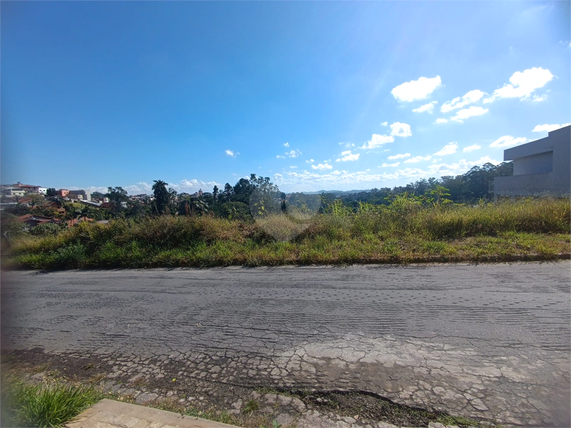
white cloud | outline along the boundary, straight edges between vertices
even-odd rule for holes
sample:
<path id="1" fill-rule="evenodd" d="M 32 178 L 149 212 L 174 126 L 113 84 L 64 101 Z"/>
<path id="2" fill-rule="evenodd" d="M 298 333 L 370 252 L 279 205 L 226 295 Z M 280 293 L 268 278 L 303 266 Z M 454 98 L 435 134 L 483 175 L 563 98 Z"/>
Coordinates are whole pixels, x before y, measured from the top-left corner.
<path id="1" fill-rule="evenodd" d="M 475 145 L 468 146 L 463 149 L 463 152 L 470 152 L 481 149 L 481 148 L 482 147 L 477 144 L 473 144 Z"/>
<path id="2" fill-rule="evenodd" d="M 184 179 L 177 183 L 168 183 L 168 187 L 173 189 L 180 193 L 194 193 L 200 190 L 211 192 L 214 186 L 223 187 L 223 185 L 214 181 L 206 181 L 195 179 Z M 152 185 L 145 182 L 139 182 L 132 185 L 128 185 L 123 187 L 130 195 L 139 194 L 153 194 Z M 107 190 L 105 187 L 103 191 L 93 187 L 88 189 L 92 191 L 101 191 L 105 194 Z"/>
<path id="3" fill-rule="evenodd" d="M 396 167 L 400 165 L 400 162 L 396 162 L 391 164 L 385 163 L 384 164 L 383 162 L 382 167 Z"/>
<path id="4" fill-rule="evenodd" d="M 465 119 L 475 116 L 482 115 L 488 112 L 490 110 L 479 107 L 471 106 L 470 108 L 464 109 L 458 111 L 457 114 L 450 119 L 458 122 L 462 122 Z"/>
<path id="5" fill-rule="evenodd" d="M 441 156 L 453 154 L 457 151 L 459 145 L 455 142 L 451 142 L 445 146 L 439 151 L 433 154 L 436 156 Z"/>
<path id="6" fill-rule="evenodd" d="M 406 153 L 404 154 L 399 154 L 391 156 L 388 157 L 389 160 L 393 160 L 405 158 L 410 157 L 410 153 Z"/>
<path id="7" fill-rule="evenodd" d="M 535 91 L 535 90 L 543 87 L 554 77 L 548 69 L 538 68 L 535 67 L 521 72 L 516 72 L 510 77 L 509 81 L 510 83 L 504 85 L 502 88 L 496 89 L 492 95 L 484 100 L 484 103 L 490 103 L 498 99 L 505 98 L 516 98 L 525 99 L 530 97 Z"/>
<path id="8" fill-rule="evenodd" d="M 341 153 L 341 158 L 336 159 L 337 162 L 356 161 L 359 159 L 360 155 L 361 154 L 352 154 L 350 149 Z"/>
<path id="9" fill-rule="evenodd" d="M 312 165 L 311 164 L 312 169 L 317 170 L 326 170 L 333 169 L 331 168 L 333 167 L 326 162 L 322 164 Z"/>
<path id="10" fill-rule="evenodd" d="M 570 123 L 565 123 L 567 124 L 550 124 L 538 125 L 531 131 L 534 132 L 549 132 L 570 125 Z"/>
<path id="11" fill-rule="evenodd" d="M 239 152 L 235 152 L 229 149 L 226 149 L 225 151 L 226 155 L 232 157 L 236 157 L 240 154 Z"/>
<path id="12" fill-rule="evenodd" d="M 288 168 L 292 169 L 296 169 L 299 167 L 297 166 L 291 166 Z"/>
<path id="13" fill-rule="evenodd" d="M 284 143 L 284 147 L 290 147 L 289 142 L 285 142 L 287 143 Z"/>
<path id="14" fill-rule="evenodd" d="M 350 142 L 340 142 L 337 144 L 344 146 L 346 148 L 356 147 L 355 146 L 355 144 Z"/>
<path id="15" fill-rule="evenodd" d="M 405 123 L 396 122 L 390 125 L 391 131 L 391 136 L 407 137 L 412 135 L 412 133 L 409 125 Z"/>
<path id="16" fill-rule="evenodd" d="M 413 180 L 421 178 L 436 177 L 447 175 L 456 175 L 464 173 L 474 166 L 483 164 L 489 162 L 493 164 L 501 163 L 486 156 L 474 161 L 467 161 L 463 159 L 456 163 L 448 164 L 443 163 L 435 164 L 430 164 L 426 170 L 418 168 L 406 168 L 387 173 L 372 174 L 367 171 L 350 172 L 343 170 L 335 170 L 322 173 L 303 171 L 288 171 L 285 176 L 274 174 L 274 183 L 282 187 L 292 187 L 300 191 L 321 190 L 326 189 L 341 188 L 354 189 L 357 185 L 377 187 L 379 183 L 397 180 Z"/>
<path id="17" fill-rule="evenodd" d="M 465 94 L 464 96 L 455 98 L 452 100 L 444 103 L 441 107 L 441 112 L 445 113 L 455 109 L 461 108 L 467 105 L 471 104 L 480 100 L 484 96 L 484 92 L 477 90 L 472 90 Z"/>
<path id="18" fill-rule="evenodd" d="M 301 155 L 302 153 L 301 151 L 297 150 L 292 150 L 288 152 L 287 152 L 283 155 L 277 155 L 276 158 L 280 159 L 284 159 L 287 157 L 291 158 L 295 158 Z"/>
<path id="19" fill-rule="evenodd" d="M 433 176 L 441 176 L 456 175 L 464 173 L 474 166 L 480 166 L 486 163 L 491 163 L 496 165 L 501 162 L 494 160 L 487 156 L 479 159 L 475 161 L 468 161 L 463 159 L 456 163 L 448 164 L 431 164 L 428 169 L 427 174 Z"/>
<path id="20" fill-rule="evenodd" d="M 388 125 L 388 122 L 384 121 L 386 122 L 382 122 L 381 125 L 385 127 Z"/>
<path id="21" fill-rule="evenodd" d="M 492 143 L 491 142 L 490 147 L 497 148 L 502 148 L 514 146 L 527 141 L 526 137 L 515 138 L 511 136 L 507 135 L 508 136 L 503 136 L 499 138 Z"/>
<path id="22" fill-rule="evenodd" d="M 429 160 L 431 159 L 431 156 L 429 155 L 425 157 L 419 156 L 418 156 L 405 160 L 404 163 L 416 163 Z"/>
<path id="23" fill-rule="evenodd" d="M 540 96 L 536 95 L 533 96 L 532 99 L 533 102 L 540 102 L 544 101 L 548 98 L 547 94 L 544 94 Z"/>
<path id="24" fill-rule="evenodd" d="M 407 102 L 424 99 L 429 95 L 437 88 L 441 85 L 441 78 L 438 76 L 431 78 L 422 77 L 415 81 L 411 81 L 403 83 L 392 89 L 391 94 L 399 101 L 405 101 Z"/>
<path id="25" fill-rule="evenodd" d="M 441 124 L 449 122 L 448 121 L 448 120 L 444 118 L 439 118 L 437 119 L 436 119 L 435 123 L 437 124 Z"/>
<path id="26" fill-rule="evenodd" d="M 412 110 L 413 112 L 418 113 L 425 112 L 432 113 L 433 111 L 434 105 L 437 104 L 437 101 L 433 101 L 431 102 L 423 105 L 418 108 Z"/>
<path id="27" fill-rule="evenodd" d="M 365 144 L 360 148 L 367 149 L 371 149 L 379 147 L 387 143 L 391 143 L 394 142 L 394 137 L 392 136 L 381 135 L 377 134 L 373 134 L 371 140 Z"/>
<path id="28" fill-rule="evenodd" d="M 314 159 L 309 159 L 311 160 L 306 160 L 306 163 L 314 163 L 315 162 Z"/>

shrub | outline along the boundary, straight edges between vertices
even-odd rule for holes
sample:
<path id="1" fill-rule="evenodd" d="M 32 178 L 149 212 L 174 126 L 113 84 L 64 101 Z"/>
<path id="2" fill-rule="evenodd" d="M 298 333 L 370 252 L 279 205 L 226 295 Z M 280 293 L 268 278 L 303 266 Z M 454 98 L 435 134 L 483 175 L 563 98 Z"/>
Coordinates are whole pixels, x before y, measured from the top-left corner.
<path id="1" fill-rule="evenodd" d="M 5 404 L 4 410 L 8 410 L 8 415 L 3 415 L 3 423 L 10 424 L 2 426 L 35 427 L 58 427 L 62 426 L 85 409 L 99 400 L 101 396 L 94 389 L 86 387 L 77 387 L 59 383 L 35 385 L 29 385 L 22 382 L 13 381 L 4 386 Z"/>
<path id="2" fill-rule="evenodd" d="M 52 235 L 52 236 L 57 234 L 63 230 L 65 230 L 65 224 L 62 225 L 54 223 L 43 223 L 45 224 L 40 224 L 30 229 L 29 233 L 34 236 L 48 236 Z"/>

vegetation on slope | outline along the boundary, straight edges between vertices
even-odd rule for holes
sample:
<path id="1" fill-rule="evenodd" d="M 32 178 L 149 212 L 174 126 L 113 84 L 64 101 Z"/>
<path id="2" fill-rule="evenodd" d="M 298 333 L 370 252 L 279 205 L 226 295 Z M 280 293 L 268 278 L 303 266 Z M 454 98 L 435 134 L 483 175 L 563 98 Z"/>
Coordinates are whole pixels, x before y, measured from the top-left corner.
<path id="1" fill-rule="evenodd" d="M 220 218 L 211 215 L 193 216 L 164 215 L 137 219 L 120 219 L 105 225 L 86 223 L 60 233 L 43 237 L 26 236 L 13 244 L 9 265 L 20 268 L 48 269 L 93 268 L 196 267 L 239 265 L 251 266 L 299 264 L 396 263 L 444 261 L 479 261 L 544 260 L 570 256 L 570 204 L 568 199 L 528 199 L 471 205 L 455 205 L 442 198 L 419 198 L 405 193 L 394 197 L 388 206 L 361 203 L 356 212 L 337 201 L 329 205 L 324 212 L 301 224 L 284 221 L 284 215 L 274 214 L 260 221 Z M 289 223 L 298 229 L 284 235 L 274 233 L 272 229 L 283 230 Z"/>

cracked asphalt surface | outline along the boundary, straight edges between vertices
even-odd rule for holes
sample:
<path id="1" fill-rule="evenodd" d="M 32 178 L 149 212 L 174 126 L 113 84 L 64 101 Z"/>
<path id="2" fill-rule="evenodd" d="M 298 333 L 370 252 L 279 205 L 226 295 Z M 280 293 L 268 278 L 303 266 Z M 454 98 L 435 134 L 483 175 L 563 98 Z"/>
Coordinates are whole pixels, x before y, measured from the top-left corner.
<path id="1" fill-rule="evenodd" d="M 571 261 L 551 263 L 525 263 L 476 265 L 308 267 L 253 268 L 39 272 L 2 272 L 2 347 L 6 351 L 40 348 L 53 355 L 95 356 L 109 366 L 108 379 L 144 377 L 167 381 L 172 377 L 201 386 L 203 394 L 221 395 L 235 387 L 262 387 L 371 392 L 403 404 L 515 426 L 570 426 L 571 303 L 570 298 Z"/>

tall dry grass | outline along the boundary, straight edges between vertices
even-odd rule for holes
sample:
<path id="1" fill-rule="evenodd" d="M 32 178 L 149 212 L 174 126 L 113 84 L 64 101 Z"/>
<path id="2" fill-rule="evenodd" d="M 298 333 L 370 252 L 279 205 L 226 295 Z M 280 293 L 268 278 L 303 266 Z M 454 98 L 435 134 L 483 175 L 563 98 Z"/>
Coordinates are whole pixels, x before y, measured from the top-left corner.
<path id="1" fill-rule="evenodd" d="M 117 220 L 108 225 L 83 224 L 54 236 L 24 238 L 14 244 L 11 252 L 14 267 L 56 269 L 95 267 L 211 266 L 218 265 L 272 265 L 294 263 L 353 263 L 361 261 L 384 261 L 436 257 L 449 258 L 459 254 L 465 259 L 472 257 L 517 254 L 568 254 L 571 206 L 568 199 L 528 199 L 523 200 L 465 206 L 437 206 L 423 207 L 418 204 L 370 208 L 354 213 L 344 210 L 302 218 L 285 215 L 274 215 L 258 219 L 254 224 L 208 216 L 196 217 L 163 216 L 138 220 Z M 484 253 L 479 244 L 470 249 L 458 250 L 460 244 L 454 241 L 479 242 L 485 238 L 490 243 Z M 534 242 L 523 248 L 516 242 Z"/>

